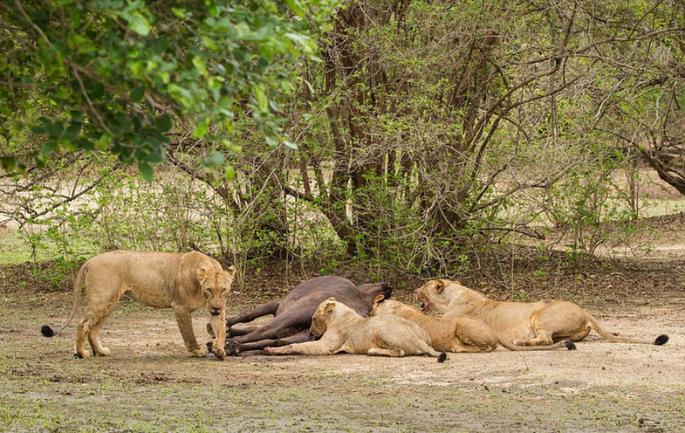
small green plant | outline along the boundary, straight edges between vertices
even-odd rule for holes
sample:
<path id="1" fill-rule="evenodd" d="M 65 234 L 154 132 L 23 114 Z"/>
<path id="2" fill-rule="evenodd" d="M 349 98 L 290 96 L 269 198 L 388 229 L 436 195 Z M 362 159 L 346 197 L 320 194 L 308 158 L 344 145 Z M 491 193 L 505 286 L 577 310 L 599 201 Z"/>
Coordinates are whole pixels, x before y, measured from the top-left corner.
<path id="1" fill-rule="evenodd" d="M 543 268 L 538 268 L 534 270 L 533 275 L 537 278 L 543 278 L 547 276 L 547 271 Z"/>
<path id="2" fill-rule="evenodd" d="M 77 259 L 70 260 L 60 256 L 46 266 L 36 263 L 31 267 L 31 276 L 40 284 L 45 286 L 51 291 L 56 291 L 61 289 L 62 287 L 69 286 L 71 276 L 75 274 L 81 263 L 81 260 Z"/>

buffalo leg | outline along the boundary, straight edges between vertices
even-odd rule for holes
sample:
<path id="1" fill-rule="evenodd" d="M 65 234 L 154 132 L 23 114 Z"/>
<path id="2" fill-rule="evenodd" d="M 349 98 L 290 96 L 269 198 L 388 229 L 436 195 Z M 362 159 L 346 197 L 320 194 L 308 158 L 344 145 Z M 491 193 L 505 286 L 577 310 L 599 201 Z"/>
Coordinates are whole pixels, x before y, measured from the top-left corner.
<path id="1" fill-rule="evenodd" d="M 260 327 L 250 327 L 240 328 L 230 327 L 228 331 L 229 331 L 231 337 L 234 337 L 246 335 L 258 329 Z"/>
<path id="2" fill-rule="evenodd" d="M 226 320 L 227 327 L 229 327 L 239 323 L 249 322 L 257 318 L 267 315 L 271 314 L 275 314 L 279 304 L 281 300 L 276 300 L 265 304 L 263 304 L 248 312 L 241 313 L 236 316 L 231 317 Z"/>
<path id="3" fill-rule="evenodd" d="M 233 337 L 245 335 L 254 331 L 259 327 L 249 327 L 243 328 L 227 327 L 226 334 L 227 332 L 227 337 Z M 216 337 L 210 323 L 208 323 L 206 327 L 207 329 L 207 333 L 212 337 Z"/>
<path id="4" fill-rule="evenodd" d="M 238 345 L 237 348 L 239 354 L 248 351 L 257 351 L 265 348 L 266 347 L 277 347 L 297 343 L 312 341 L 314 337 L 310 334 L 309 330 L 304 330 L 287 337 L 274 339 L 266 339 Z"/>
<path id="5" fill-rule="evenodd" d="M 284 314 L 275 317 L 272 321 L 265 325 L 248 334 L 227 340 L 226 346 L 228 353 L 235 353 L 239 345 L 251 342 L 267 339 L 275 339 L 284 330 L 291 327 L 300 328 L 308 328 L 311 318 L 311 309 L 307 308 L 292 310 Z"/>

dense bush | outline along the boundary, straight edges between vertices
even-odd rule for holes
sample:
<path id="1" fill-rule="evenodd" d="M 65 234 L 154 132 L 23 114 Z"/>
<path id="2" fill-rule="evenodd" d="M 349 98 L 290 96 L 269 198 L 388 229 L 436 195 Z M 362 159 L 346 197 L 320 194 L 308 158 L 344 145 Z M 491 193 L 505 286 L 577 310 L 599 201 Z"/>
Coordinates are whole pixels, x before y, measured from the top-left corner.
<path id="1" fill-rule="evenodd" d="M 200 49 L 202 63 L 181 50 L 192 38 L 162 56 L 181 69 L 170 76 L 196 90 L 200 103 L 182 104 L 182 95 L 158 80 L 129 71 L 117 84 L 131 92 L 119 108 L 129 115 L 174 119 L 162 133 L 154 183 L 144 182 L 130 168 L 100 152 L 76 152 L 46 128 L 28 132 L 19 126 L 22 115 L 35 120 L 47 109 L 26 105 L 13 115 L 5 108 L 5 153 L 26 149 L 36 151 L 46 142 L 53 158 L 32 166 L 26 158 L 26 176 L 17 180 L 4 176 L 5 215 L 19 222 L 28 239 L 38 246 L 48 235 L 68 254 L 77 238 L 97 249 L 120 248 L 176 250 L 200 249 L 242 263 L 273 257 L 314 261 L 324 269 L 349 258 L 375 272 L 391 266 L 414 274 L 455 273 L 467 267 L 474 252 L 514 234 L 542 239 L 547 227 L 574 251 L 592 252 L 608 240 L 604 221 L 629 221 L 639 215 L 640 201 L 636 185 L 640 158 L 658 143 L 674 143 L 677 127 L 683 123 L 685 8 L 676 2 L 630 1 L 580 2 L 348 2 L 338 9 L 330 27 L 322 25 L 333 3 L 289 1 L 290 11 L 274 5 L 259 7 L 249 1 L 219 13 L 242 18 L 246 34 L 257 35 L 265 25 L 272 30 L 239 48 L 249 51 L 247 76 L 219 73 L 231 77 L 222 86 L 242 80 L 234 91 L 229 125 L 218 119 L 209 81 L 202 81 L 203 71 L 216 71 L 223 55 L 237 55 L 226 36 L 214 35 L 224 49 Z M 212 13 L 189 16 L 134 2 L 154 37 L 179 41 L 186 33 L 170 35 L 170 23 L 186 20 L 200 42 Z M 62 94 L 49 87 L 52 81 L 69 84 L 69 64 L 30 89 L 38 96 L 58 94 L 84 114 L 82 134 L 98 125 L 98 116 L 75 87 Z M 101 25 L 119 27 L 106 37 L 142 49 L 159 50 L 150 37 L 128 27 L 142 25 L 121 15 L 106 18 Z M 144 95 L 158 96 L 163 103 L 148 107 L 134 104 L 138 79 L 145 80 Z M 44 61 L 36 47 L 35 58 L 14 61 L 0 73 L 16 84 L 21 63 Z M 5 5 L 1 18 L 15 28 L 27 25 L 17 11 Z M 29 30 L 1 41 L 16 50 L 23 41 L 41 39 Z M 288 31 L 318 38 L 318 52 L 309 51 L 314 45 Z M 69 58 L 86 61 L 91 54 L 67 51 Z M 125 160 L 134 154 L 104 145 Z M 263 138 L 268 137 L 290 137 L 286 143 Z M 45 24 L 54 35 L 60 24 Z M 40 2 L 26 6 L 36 13 Z M 280 24 L 260 18 L 264 13 Z"/>

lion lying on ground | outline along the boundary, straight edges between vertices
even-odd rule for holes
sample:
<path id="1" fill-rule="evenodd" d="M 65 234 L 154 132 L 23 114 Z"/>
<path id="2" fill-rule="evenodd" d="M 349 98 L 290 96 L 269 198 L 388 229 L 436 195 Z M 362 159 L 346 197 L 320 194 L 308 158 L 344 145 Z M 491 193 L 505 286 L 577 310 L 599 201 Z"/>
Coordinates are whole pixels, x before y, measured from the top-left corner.
<path id="1" fill-rule="evenodd" d="M 320 340 L 293 344 L 281 347 L 268 347 L 264 349 L 265 353 L 272 355 L 299 354 L 306 355 L 327 355 L 341 352 L 374 356 L 402 357 L 406 355 L 427 355 L 438 358 L 438 362 L 442 362 L 446 359 L 446 355 L 435 350 L 431 347 L 429 335 L 416 323 L 391 315 L 387 315 L 365 318 L 347 306 L 337 301 L 332 297 L 320 303 L 313 316 L 310 331 L 314 336 L 320 336 Z"/>
<path id="2" fill-rule="evenodd" d="M 219 262 L 197 251 L 184 254 L 172 253 L 115 251 L 104 253 L 92 258 L 83 264 L 76 277 L 74 287 L 74 304 L 67 322 L 55 333 L 47 324 L 40 329 L 44 336 L 51 337 L 66 328 L 74 317 L 79 306 L 81 293 L 84 288 L 87 301 L 86 313 L 78 324 L 75 357 L 87 358 L 91 355 L 84 344 L 87 338 L 94 355 L 107 356 L 111 351 L 102 345 L 99 335 L 105 320 L 122 295 L 127 293 L 146 305 L 158 308 L 173 308 L 186 347 L 195 357 L 204 357 L 208 351 L 205 347 L 198 345 L 193 330 L 191 312 L 206 306 L 211 315 L 210 322 L 215 334 L 211 349 L 218 359 L 225 359 L 225 308 L 226 296 L 230 293 L 235 271 L 233 265 L 225 272 Z"/>
<path id="3" fill-rule="evenodd" d="M 512 351 L 551 350 L 564 347 L 570 350 L 575 350 L 575 345 L 572 341 L 567 340 L 547 346 L 516 346 L 500 338 L 495 331 L 482 320 L 471 316 L 443 317 L 435 317 L 426 315 L 414 307 L 395 300 L 383 300 L 382 295 L 378 295 L 375 300 L 375 305 L 372 311 L 372 316 L 389 315 L 395 315 L 417 323 L 429 334 L 433 348 L 439 351 L 450 352 L 489 352 L 495 350 L 498 344 Z"/>
<path id="4" fill-rule="evenodd" d="M 478 292 L 465 287 L 456 281 L 438 279 L 429 281 L 414 292 L 423 310 L 436 309 L 446 317 L 455 317 L 463 315 L 470 315 L 483 320 L 504 340 L 511 341 L 514 345 L 537 346 L 549 345 L 564 339 L 579 341 L 583 339 L 594 329 L 598 334 L 609 342 L 664 345 L 668 340 L 668 336 L 660 335 L 653 341 L 616 336 L 600 327 L 595 318 L 579 306 L 571 302 L 558 300 L 531 302 L 503 302 L 490 299 Z"/>

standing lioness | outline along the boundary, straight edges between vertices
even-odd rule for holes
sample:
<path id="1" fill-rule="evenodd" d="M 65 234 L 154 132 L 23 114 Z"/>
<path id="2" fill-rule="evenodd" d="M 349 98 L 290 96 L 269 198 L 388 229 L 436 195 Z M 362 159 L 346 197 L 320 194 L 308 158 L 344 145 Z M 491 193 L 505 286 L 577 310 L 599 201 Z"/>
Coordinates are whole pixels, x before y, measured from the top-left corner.
<path id="1" fill-rule="evenodd" d="M 95 355 L 105 356 L 110 354 L 110 350 L 103 346 L 99 338 L 99 334 L 106 319 L 122 295 L 127 293 L 146 305 L 158 308 L 173 308 L 185 345 L 194 356 L 201 357 L 206 355 L 206 347 L 198 345 L 193 330 L 191 312 L 206 306 L 211 315 L 210 321 L 215 337 L 212 343 L 212 351 L 220 360 L 225 358 L 225 309 L 226 295 L 230 293 L 235 271 L 233 265 L 225 272 L 218 261 L 198 252 L 177 253 L 113 251 L 93 257 L 82 265 L 75 279 L 73 308 L 67 321 L 56 333 L 46 324 L 40 330 L 44 336 L 51 337 L 66 328 L 75 315 L 80 303 L 81 291 L 85 288 L 87 303 L 85 316 L 78 323 L 75 357 L 88 358 L 90 354 L 85 345 L 86 338 Z"/>

